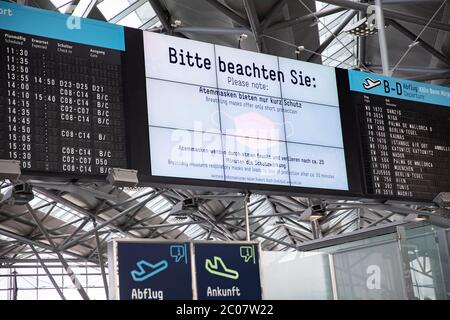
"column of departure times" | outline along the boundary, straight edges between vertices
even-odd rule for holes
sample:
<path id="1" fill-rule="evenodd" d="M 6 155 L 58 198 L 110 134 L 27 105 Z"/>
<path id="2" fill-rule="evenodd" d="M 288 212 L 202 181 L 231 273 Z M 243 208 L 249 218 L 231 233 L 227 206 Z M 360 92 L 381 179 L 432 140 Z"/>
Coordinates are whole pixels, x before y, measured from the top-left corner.
<path id="1" fill-rule="evenodd" d="M 3 113 L 6 121 L 4 122 L 8 141 L 7 146 L 7 155 L 10 159 L 19 160 L 23 169 L 31 168 L 33 159 L 32 144 L 31 104 L 29 55 L 29 51 L 21 46 L 19 41 L 17 45 L 10 42 L 4 46 L 2 55 L 5 69 L 6 82 L 5 91 L 5 106 L 7 106 Z"/>
<path id="2" fill-rule="evenodd" d="M 367 95 L 363 95 L 363 104 L 361 112 L 362 124 L 365 128 L 364 132 L 368 135 L 362 138 L 367 140 L 366 146 L 367 148 L 366 152 L 369 158 L 369 163 L 366 164 L 371 172 L 372 173 L 371 178 L 372 193 L 376 195 L 389 196 L 394 196 L 394 188 L 392 170 L 392 165 L 390 159 L 390 152 L 388 124 L 386 122 L 387 118 L 385 114 L 386 112 L 384 108 L 371 101 L 371 97 Z"/>

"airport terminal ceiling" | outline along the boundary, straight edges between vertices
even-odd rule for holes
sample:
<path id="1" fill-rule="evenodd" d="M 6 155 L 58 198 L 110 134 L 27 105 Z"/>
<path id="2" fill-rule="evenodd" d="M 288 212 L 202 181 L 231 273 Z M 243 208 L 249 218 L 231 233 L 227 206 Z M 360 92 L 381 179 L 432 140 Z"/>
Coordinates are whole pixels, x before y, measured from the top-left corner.
<path id="1" fill-rule="evenodd" d="M 116 187 L 104 180 L 83 182 L 30 177 L 31 193 L 23 192 L 24 199 L 17 199 L 15 204 L 3 202 L 0 208 L 0 266 L 10 269 L 27 265 L 28 261 L 53 263 L 66 269 L 68 265 L 93 266 L 105 282 L 106 245 L 111 239 L 128 237 L 149 239 L 204 240 L 245 240 L 249 233 L 251 239 L 261 242 L 263 250 L 300 250 L 319 240 L 365 230 L 379 234 L 396 226 L 425 220 L 445 228 L 450 226 L 447 212 L 434 203 L 388 202 L 375 199 L 342 199 L 338 197 L 285 195 L 274 192 L 248 193 L 243 190 L 232 192 L 213 190 L 167 188 L 162 185 L 151 187 Z M 194 0 L 190 1 L 172 0 L 30 0 L 16 2 L 29 6 L 170 35 L 184 39 L 189 39 L 335 67 L 383 73 L 378 35 L 357 36 L 342 31 L 364 17 L 370 1 L 328 0 L 322 2 L 306 0 Z M 387 52 L 392 76 L 444 86 L 450 86 L 450 5 L 448 1 L 431 0 L 427 1 L 384 0 L 387 40 Z M 11 182 L 7 179 L 1 183 L 2 192 L 11 188 Z M 82 287 L 78 292 L 84 298 L 89 296 Z"/>

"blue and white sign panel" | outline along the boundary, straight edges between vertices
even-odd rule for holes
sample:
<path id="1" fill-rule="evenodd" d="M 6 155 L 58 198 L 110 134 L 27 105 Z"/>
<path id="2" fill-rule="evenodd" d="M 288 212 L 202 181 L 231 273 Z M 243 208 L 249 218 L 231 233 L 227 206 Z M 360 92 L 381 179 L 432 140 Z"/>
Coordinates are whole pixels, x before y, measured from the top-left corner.
<path id="1" fill-rule="evenodd" d="M 115 252 L 112 256 L 118 259 L 111 264 L 118 269 L 114 273 L 116 278 L 115 285 L 118 290 L 118 294 L 117 298 L 121 300 L 192 300 L 193 298 L 190 247 L 189 243 L 183 242 L 163 242 L 147 241 L 120 240 L 113 242 Z"/>
<path id="2" fill-rule="evenodd" d="M 388 97 L 413 101 L 444 106 L 450 107 L 450 88 L 411 81 L 398 79 L 377 74 L 371 74 L 353 70 L 349 70 L 349 74 L 350 90 L 358 92 Z"/>
<path id="3" fill-rule="evenodd" d="M 260 281 L 259 246 L 257 243 L 231 243 L 209 242 L 198 242 L 193 244 L 194 248 L 195 262 L 195 277 L 197 297 L 198 300 L 262 300 L 261 279 Z"/>

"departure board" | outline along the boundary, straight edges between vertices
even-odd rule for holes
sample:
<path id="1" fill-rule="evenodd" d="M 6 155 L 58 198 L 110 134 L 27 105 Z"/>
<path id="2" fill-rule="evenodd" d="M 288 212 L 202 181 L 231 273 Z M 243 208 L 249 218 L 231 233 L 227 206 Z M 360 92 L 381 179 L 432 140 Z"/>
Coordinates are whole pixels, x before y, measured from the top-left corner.
<path id="1" fill-rule="evenodd" d="M 368 194 L 391 198 L 410 198 L 420 200 L 432 200 L 438 193 L 450 190 L 450 89 L 409 81 L 400 80 L 353 71 L 349 71 L 353 100 L 356 107 L 359 120 Z"/>
<path id="2" fill-rule="evenodd" d="M 0 158 L 19 160 L 23 171 L 62 173 L 77 175 L 105 175 L 111 167 L 127 168 L 122 85 L 121 51 L 101 46 L 92 45 L 78 36 L 64 25 L 65 34 L 58 38 L 50 31 L 51 25 L 45 30 L 33 29 L 16 32 L 14 26 L 5 31 L 8 25 L 0 25 L 0 71 Z M 14 7 L 16 16 L 26 18 L 29 11 Z M 83 33 L 95 32 L 100 27 L 85 24 Z M 49 33 L 52 38 L 39 35 Z M 76 38 L 77 42 L 69 41 Z"/>

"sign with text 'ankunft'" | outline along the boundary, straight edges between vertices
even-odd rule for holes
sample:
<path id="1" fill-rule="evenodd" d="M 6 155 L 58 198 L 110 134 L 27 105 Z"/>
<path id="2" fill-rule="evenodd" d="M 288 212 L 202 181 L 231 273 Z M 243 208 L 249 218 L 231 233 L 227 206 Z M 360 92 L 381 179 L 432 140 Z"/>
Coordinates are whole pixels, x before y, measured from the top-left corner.
<path id="1" fill-rule="evenodd" d="M 262 294 L 259 263 L 259 246 L 255 243 L 241 243 L 199 242 L 193 244 L 194 248 L 195 262 L 195 277 L 197 297 L 200 300 L 262 300 Z"/>

